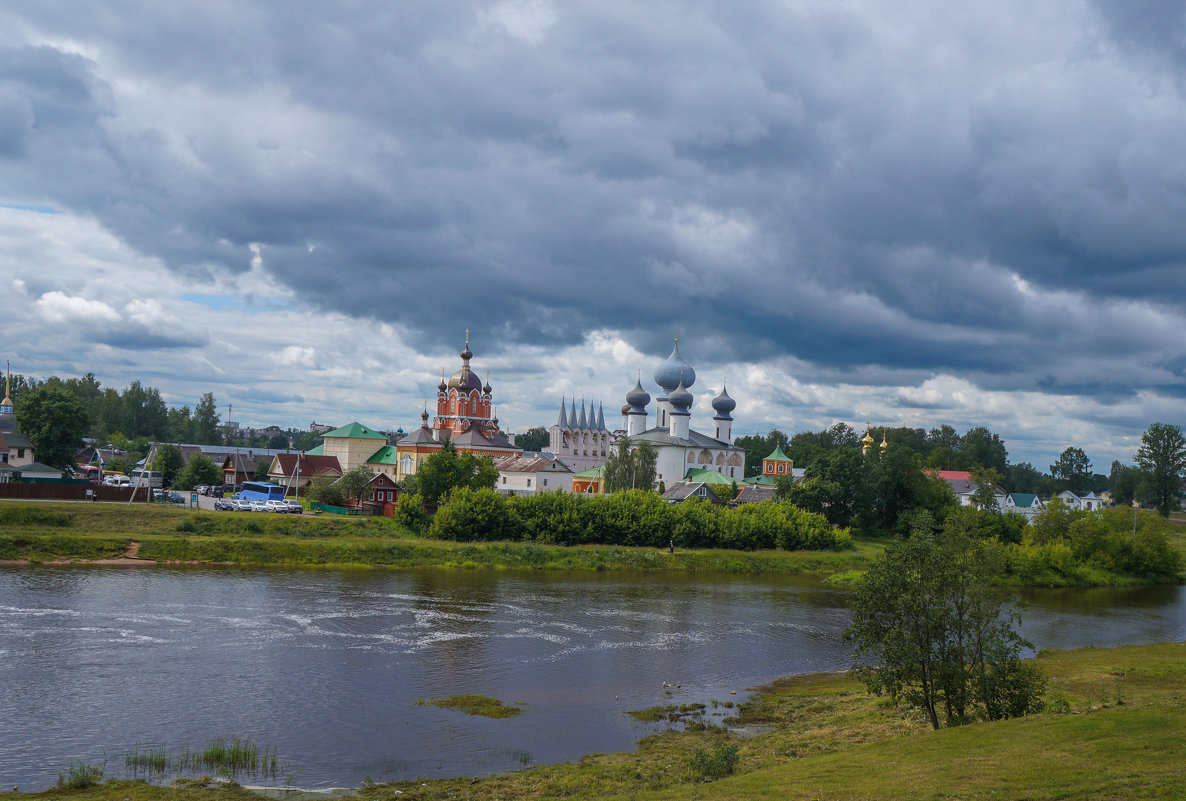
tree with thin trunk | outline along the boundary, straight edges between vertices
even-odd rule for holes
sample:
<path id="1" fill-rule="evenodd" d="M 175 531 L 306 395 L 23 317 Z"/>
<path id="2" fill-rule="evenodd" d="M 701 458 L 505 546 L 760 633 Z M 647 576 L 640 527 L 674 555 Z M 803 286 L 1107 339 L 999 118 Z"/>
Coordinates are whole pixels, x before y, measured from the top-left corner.
<path id="1" fill-rule="evenodd" d="M 1178 508 L 1182 492 L 1182 478 L 1186 470 L 1186 440 L 1178 426 L 1164 423 L 1154 423 L 1143 433 L 1141 445 L 1134 458 L 1145 474 L 1138 497 L 1142 500 L 1154 504 L 1161 515 L 1166 517 Z"/>
<path id="2" fill-rule="evenodd" d="M 1030 645 L 1016 633 L 1017 615 L 1002 611 L 1003 601 L 995 582 L 1004 565 L 999 543 L 977 539 L 964 516 L 950 516 L 942 533 L 935 533 L 932 515 L 921 511 L 914 516 L 910 538 L 895 540 L 860 580 L 852 601 L 852 622 L 844 634 L 845 641 L 854 645 L 858 658 L 874 660 L 854 667 L 871 693 L 886 694 L 921 708 L 934 729 L 941 727 L 940 712 L 948 726 L 979 718 L 994 720 L 1037 711 L 1046 682 L 1034 665 L 1020 661 L 1021 648 Z"/>

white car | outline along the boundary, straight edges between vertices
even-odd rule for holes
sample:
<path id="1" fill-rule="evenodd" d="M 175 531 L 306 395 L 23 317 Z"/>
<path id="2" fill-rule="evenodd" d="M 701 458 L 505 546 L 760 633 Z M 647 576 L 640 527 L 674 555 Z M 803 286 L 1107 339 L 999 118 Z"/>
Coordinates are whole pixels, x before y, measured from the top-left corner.
<path id="1" fill-rule="evenodd" d="M 254 512 L 263 512 L 270 511 L 266 504 L 266 502 L 261 500 L 252 500 L 247 502 L 250 506 L 250 510 Z"/>
<path id="2" fill-rule="evenodd" d="M 103 486 L 121 487 L 132 487 L 132 482 L 128 477 L 121 475 L 108 475 L 103 478 L 102 483 Z"/>
<path id="3" fill-rule="evenodd" d="M 266 511 L 281 513 L 287 513 L 290 511 L 286 501 L 272 499 L 265 502 L 264 503 Z"/>

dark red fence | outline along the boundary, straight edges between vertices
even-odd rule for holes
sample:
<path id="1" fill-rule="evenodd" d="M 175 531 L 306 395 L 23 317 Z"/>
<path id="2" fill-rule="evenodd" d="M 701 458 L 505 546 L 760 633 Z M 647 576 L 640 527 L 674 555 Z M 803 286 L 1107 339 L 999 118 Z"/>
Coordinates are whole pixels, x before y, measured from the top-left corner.
<path id="1" fill-rule="evenodd" d="M 96 487 L 83 485 L 6 483 L 0 483 L 0 498 L 13 498 L 47 500 L 88 500 L 87 489 L 92 490 L 99 501 L 128 501 L 134 491 L 130 488 L 103 486 Z M 152 492 L 140 488 L 136 493 L 136 502 L 148 502 Z"/>

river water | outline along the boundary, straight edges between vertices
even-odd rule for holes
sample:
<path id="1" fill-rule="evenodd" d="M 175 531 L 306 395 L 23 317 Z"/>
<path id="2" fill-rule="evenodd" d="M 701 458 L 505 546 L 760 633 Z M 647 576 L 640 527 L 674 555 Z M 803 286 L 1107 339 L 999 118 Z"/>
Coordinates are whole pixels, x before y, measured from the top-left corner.
<path id="1" fill-rule="evenodd" d="M 135 747 L 199 748 L 217 737 L 245 737 L 276 748 L 290 769 L 274 780 L 308 788 L 358 785 L 362 782 L 494 772 L 605 751 L 630 750 L 638 736 L 657 729 L 626 717 L 625 710 L 672 702 L 739 701 L 749 688 L 789 674 L 845 669 L 852 659 L 839 637 L 848 620 L 846 591 L 800 578 L 436 570 L 394 572 L 92 566 L 0 568 L 0 786 L 39 789 L 52 783 L 70 758 L 104 763 L 110 776 L 124 773 L 124 754 Z M 1186 587 L 1028 591 L 1022 630 L 1039 648 L 1186 640 Z M 521 716 L 497 721 L 417 704 L 416 700 L 475 692 L 524 706 Z"/>

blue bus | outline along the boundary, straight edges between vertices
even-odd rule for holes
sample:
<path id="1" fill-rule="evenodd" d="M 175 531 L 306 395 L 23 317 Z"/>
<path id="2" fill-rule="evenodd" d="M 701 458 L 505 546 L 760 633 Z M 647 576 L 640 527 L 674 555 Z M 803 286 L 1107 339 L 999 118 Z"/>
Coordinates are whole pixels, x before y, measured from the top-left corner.
<path id="1" fill-rule="evenodd" d="M 284 500 L 286 488 L 270 483 L 249 481 L 242 483 L 240 492 L 235 497 L 239 499 L 255 501 Z"/>

